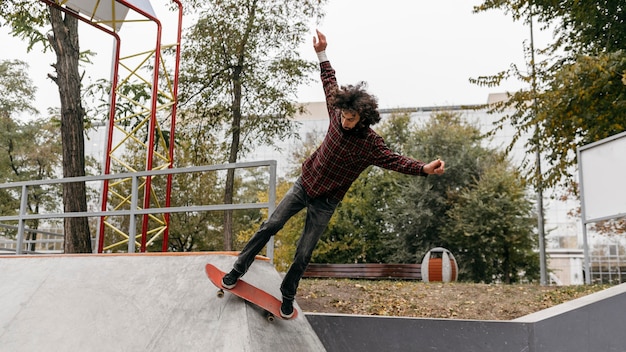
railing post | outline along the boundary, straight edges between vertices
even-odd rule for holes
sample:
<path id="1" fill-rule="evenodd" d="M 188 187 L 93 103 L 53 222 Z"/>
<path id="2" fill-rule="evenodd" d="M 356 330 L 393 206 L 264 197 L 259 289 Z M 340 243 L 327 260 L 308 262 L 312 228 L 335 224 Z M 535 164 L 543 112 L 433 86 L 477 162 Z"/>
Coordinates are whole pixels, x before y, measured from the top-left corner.
<path id="1" fill-rule="evenodd" d="M 19 211 L 20 216 L 18 222 L 18 228 L 16 248 L 16 255 L 22 254 L 22 248 L 24 240 L 25 225 L 25 221 L 24 216 L 26 215 L 27 203 L 27 196 L 28 198 L 27 190 L 27 186 L 23 185 L 22 187 L 20 209 L 20 213 Z"/>
<path id="2" fill-rule="evenodd" d="M 133 174 L 132 179 L 130 213 L 129 217 L 128 246 L 128 253 L 135 253 L 136 224 L 136 217 L 135 213 L 137 209 L 138 199 L 138 177 Z"/>
<path id="3" fill-rule="evenodd" d="M 269 196 L 268 194 L 268 219 L 275 209 L 276 205 L 276 189 L 277 175 L 276 177 L 277 169 L 277 162 L 273 159 L 270 163 Z M 271 236 L 267 246 L 266 254 L 272 264 L 273 264 L 274 260 L 274 236 Z"/>

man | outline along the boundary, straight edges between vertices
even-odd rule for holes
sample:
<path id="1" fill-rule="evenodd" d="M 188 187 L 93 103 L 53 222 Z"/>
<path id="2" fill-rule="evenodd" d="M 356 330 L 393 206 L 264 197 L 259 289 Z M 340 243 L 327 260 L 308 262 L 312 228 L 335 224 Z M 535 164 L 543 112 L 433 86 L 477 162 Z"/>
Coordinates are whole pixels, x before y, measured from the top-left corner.
<path id="1" fill-rule="evenodd" d="M 327 226 L 337 206 L 359 174 L 369 166 L 373 165 L 407 174 L 425 176 L 429 174 L 443 175 L 445 163 L 441 160 L 434 160 L 428 164 L 393 152 L 386 146 L 382 138 L 369 127 L 380 121 L 377 99 L 363 89 L 363 83 L 339 87 L 336 80 L 335 73 L 326 56 L 325 50 L 327 46 L 326 37 L 317 30 L 317 38 L 313 37 L 313 45 L 320 62 L 321 77 L 325 94 L 330 122 L 327 134 L 318 149 L 306 159 L 302 166 L 302 173 L 271 215 L 260 227 L 243 249 L 230 272 L 222 278 L 222 285 L 228 289 L 234 288 L 239 278 L 245 274 L 255 257 L 262 249 L 273 235 L 277 233 L 289 219 L 301 210 L 307 208 L 306 218 L 304 228 L 298 243 L 294 260 L 281 284 L 282 302 L 280 315 L 285 318 L 293 317 L 293 303 L 299 282 L 308 265 L 313 251 L 320 237 Z"/>

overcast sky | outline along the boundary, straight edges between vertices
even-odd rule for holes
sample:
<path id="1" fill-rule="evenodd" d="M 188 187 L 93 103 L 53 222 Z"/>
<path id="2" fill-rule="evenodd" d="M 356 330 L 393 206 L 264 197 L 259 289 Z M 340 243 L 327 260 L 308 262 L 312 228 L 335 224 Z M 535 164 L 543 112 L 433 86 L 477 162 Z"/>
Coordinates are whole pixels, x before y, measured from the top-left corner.
<path id="1" fill-rule="evenodd" d="M 512 82 L 497 88 L 483 88 L 469 83 L 469 78 L 494 74 L 509 67 L 512 62 L 524 68 L 523 46 L 530 38 L 530 28 L 498 11 L 478 14 L 472 14 L 472 7 L 482 1 L 466 0 L 417 1 L 413 0 L 331 0 L 326 9 L 327 16 L 319 23 L 311 25 L 309 37 L 301 50 L 304 59 L 317 60 L 311 44 L 315 26 L 326 34 L 328 42 L 327 54 L 336 71 L 340 84 L 352 84 L 362 81 L 367 82 L 369 91 L 378 97 L 380 108 L 438 106 L 464 104 L 478 104 L 486 102 L 488 94 L 519 88 L 521 83 Z M 58 95 L 55 87 L 46 76 L 54 59 L 52 54 L 25 53 L 25 45 L 7 34 L 7 28 L 0 28 L 0 36 L 5 50 L 0 51 L 0 60 L 19 59 L 28 61 L 31 69 L 30 76 L 39 88 L 36 104 L 43 113 L 50 105 L 58 105 Z M 112 39 L 81 23 L 81 49 L 89 48 L 98 52 L 94 67 L 88 68 L 88 76 L 94 78 L 109 78 L 112 44 Z M 320 101 L 324 99 L 319 82 L 300 89 L 298 100 L 302 102 Z M 534 33 L 537 47 L 551 38 L 550 33 Z M 125 25 L 120 33 L 123 37 L 133 30 L 131 25 Z M 153 2 L 157 14 L 164 13 L 157 2 Z"/>
<path id="2" fill-rule="evenodd" d="M 327 17 L 319 26 L 321 31 L 326 34 L 329 44 L 327 51 L 330 60 L 336 70 L 340 84 L 367 81 L 370 91 L 379 97 L 381 107 L 432 106 L 485 103 L 489 93 L 519 88 L 519 83 L 512 83 L 500 88 L 482 88 L 469 83 L 468 78 L 494 74 L 508 68 L 512 62 L 524 68 L 523 45 L 530 40 L 530 28 L 519 22 L 513 22 L 511 18 L 498 11 L 476 14 L 472 13 L 472 7 L 482 2 L 473 0 L 445 0 L 435 1 L 389 0 L 384 2 L 372 0 L 331 1 L 327 9 Z M 303 90 L 302 100 L 313 99 L 320 100 L 324 97 L 309 90 Z M 535 33 L 536 44 L 550 39 L 549 33 Z"/>

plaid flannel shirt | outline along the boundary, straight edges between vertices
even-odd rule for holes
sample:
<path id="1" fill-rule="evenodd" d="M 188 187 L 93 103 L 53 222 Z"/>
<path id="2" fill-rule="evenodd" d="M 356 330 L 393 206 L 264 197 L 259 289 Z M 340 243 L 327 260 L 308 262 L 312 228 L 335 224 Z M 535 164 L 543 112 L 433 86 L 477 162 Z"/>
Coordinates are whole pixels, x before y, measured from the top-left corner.
<path id="1" fill-rule="evenodd" d="M 400 155 L 390 150 L 386 145 L 381 137 L 369 127 L 364 136 L 343 134 L 341 124 L 341 110 L 329 105 L 328 99 L 334 90 L 338 87 L 334 70 L 328 61 L 320 62 L 321 72 L 321 77 L 325 93 L 330 121 L 327 133 L 323 141 L 316 151 L 306 159 L 302 166 L 302 185 L 309 196 L 313 198 L 322 197 L 327 197 L 338 201 L 342 200 L 351 185 L 368 166 L 373 165 L 406 174 L 426 176 L 422 169 L 425 164 L 421 161 Z"/>

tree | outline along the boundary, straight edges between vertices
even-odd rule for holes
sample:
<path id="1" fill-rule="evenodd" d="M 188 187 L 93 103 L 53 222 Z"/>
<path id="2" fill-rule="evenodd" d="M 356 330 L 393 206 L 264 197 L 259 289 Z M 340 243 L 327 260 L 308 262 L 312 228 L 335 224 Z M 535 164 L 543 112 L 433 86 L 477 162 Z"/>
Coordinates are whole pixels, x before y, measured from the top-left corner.
<path id="1" fill-rule="evenodd" d="M 223 136 L 223 150 L 228 163 L 236 163 L 239 155 L 261 144 L 271 144 L 275 138 L 288 138 L 294 135 L 294 125 L 288 118 L 295 115 L 299 109 L 294 100 L 298 85 L 309 79 L 307 74 L 317 67 L 314 63 L 301 59 L 296 49 L 303 42 L 309 20 L 317 13 L 322 1 L 261 1 L 255 0 L 239 1 L 230 0 L 204 3 L 199 20 L 193 25 L 187 36 L 189 43 L 183 54 L 181 81 L 181 100 L 204 128 L 211 129 Z M 224 245 L 226 250 L 232 249 L 232 211 L 226 211 L 224 218 Z M 234 169 L 227 173 L 224 203 L 231 204 L 234 192 Z"/>
<path id="2" fill-rule="evenodd" d="M 390 144 L 400 143 L 403 152 L 427 160 L 440 157 L 446 161 L 446 173 L 440 177 L 419 178 L 395 174 L 397 189 L 392 197 L 385 193 L 389 201 L 384 209 L 386 229 L 383 233 L 386 239 L 387 262 L 419 262 L 427 251 L 434 247 L 445 247 L 453 252 L 460 266 L 460 273 L 466 275 L 464 279 L 489 282 L 496 279 L 508 283 L 518 281 L 520 272 L 525 271 L 525 278 L 534 279 L 538 272 L 538 261 L 534 252 L 532 205 L 525 192 L 525 184 L 501 153 L 483 146 L 485 139 L 477 127 L 462 120 L 459 114 L 444 111 L 435 113 L 421 125 L 411 128 L 406 118 L 391 120 L 381 133 L 387 139 L 389 132 L 401 136 Z M 403 131 L 411 131 L 410 135 L 402 136 Z"/>
<path id="3" fill-rule="evenodd" d="M 620 0 L 594 1 L 563 0 L 557 2 L 550 0 L 488 0 L 475 7 L 475 12 L 487 11 L 494 9 L 500 9 L 511 15 L 514 20 L 528 20 L 530 15 L 536 16 L 541 23 L 549 24 L 555 27 L 556 41 L 553 45 L 562 46 L 566 52 L 579 53 L 587 53 L 612 52 L 623 49 L 626 44 L 626 14 L 624 10 L 624 5 Z"/>
<path id="4" fill-rule="evenodd" d="M 36 90 L 27 72 L 29 68 L 27 64 L 20 60 L 5 60 L 0 62 L 0 90 L 3 92 L 0 96 L 0 117 L 5 118 L 10 118 L 15 115 L 20 113 L 37 114 L 38 112 L 36 108 L 32 106 Z"/>
<path id="5" fill-rule="evenodd" d="M 63 178 L 85 176 L 84 118 L 85 114 L 81 100 L 81 76 L 79 70 L 79 62 L 80 54 L 78 38 L 78 19 L 53 7 L 49 7 L 49 14 L 54 34 L 47 36 L 56 54 L 57 61 L 53 66 L 56 72 L 56 76 L 48 75 L 59 86 L 59 93 L 61 100 L 61 138 L 63 146 Z M 88 218 L 83 217 L 64 218 L 64 232 L 65 236 L 64 249 L 65 253 L 92 253 L 92 247 Z M 87 191 L 85 182 L 65 183 L 63 187 L 64 212 L 87 212 Z"/>
<path id="6" fill-rule="evenodd" d="M 440 158 L 446 161 L 446 173 L 440 177 L 415 177 L 393 173 L 397 189 L 392 196 L 387 196 L 388 202 L 384 210 L 384 221 L 388 226 L 385 233 L 387 254 L 386 261 L 411 263 L 420 262 L 423 256 L 430 248 L 441 246 L 446 247 L 447 243 L 441 239 L 442 226 L 447 220 L 447 212 L 452 206 L 450 198 L 479 179 L 486 169 L 492 165 L 493 151 L 486 149 L 481 145 L 483 138 L 478 128 L 462 121 L 458 113 L 442 111 L 435 113 L 422 126 L 397 126 L 388 131 L 408 130 L 412 133 L 402 140 L 404 154 L 423 160 L 429 160 Z M 389 133 L 384 129 L 381 134 L 386 140 Z"/>
<path id="7" fill-rule="evenodd" d="M 60 156 L 60 141 L 54 131 L 59 126 L 51 121 L 34 120 L 30 117 L 28 122 L 21 123 L 17 116 L 21 114 L 37 114 L 37 110 L 31 105 L 36 89 L 27 73 L 28 65 L 20 60 L 0 61 L 0 91 L 4 92 L 0 98 L 0 179 L 4 182 L 15 182 L 51 178 L 55 176 L 55 168 L 59 166 Z M 30 190 L 26 205 L 30 213 L 37 214 L 42 209 L 53 210 L 57 201 L 55 189 L 45 188 L 41 186 L 33 186 Z M 7 190 L 3 190 L 0 196 L 2 200 L 1 212 L 6 215 L 13 215 L 19 213 L 21 193 L 14 194 Z M 39 220 L 27 220 L 28 229 L 39 229 Z M 36 240 L 36 232 L 29 232 L 25 234 L 27 240 Z M 29 250 L 34 250 L 35 244 L 31 243 Z"/>
<path id="8" fill-rule="evenodd" d="M 195 212 L 193 213 L 176 213 L 170 214 L 169 234 L 169 250 L 176 252 L 208 250 L 218 250 L 223 248 L 220 233 L 220 224 L 221 218 L 217 212 Z M 207 130 L 201 129 L 192 121 L 182 118 L 177 123 L 175 158 L 177 167 L 215 164 L 217 157 L 215 152 L 217 148 L 216 141 L 211 134 L 206 134 Z M 177 192 L 172 192 L 171 205 L 176 206 L 181 206 L 207 204 L 219 204 L 221 200 L 220 194 L 223 194 L 223 187 L 219 187 L 220 183 L 217 173 L 190 174 L 182 174 L 174 176 L 172 187 Z M 157 244 L 157 248 L 162 248 L 162 244 Z M 136 157 L 143 157 L 140 152 Z M 160 183 L 152 185 L 158 187 Z"/>
<path id="9" fill-rule="evenodd" d="M 65 14 L 57 8 L 45 6 L 42 2 L 21 1 L 8 3 L 4 2 L 0 9 L 0 15 L 12 28 L 12 34 L 29 41 L 29 50 L 38 44 L 43 45 L 45 51 L 52 48 L 56 54 L 57 62 L 53 64 L 56 74 L 48 76 L 59 86 L 61 113 L 61 137 L 63 148 L 63 177 L 85 176 L 84 131 L 84 125 L 85 114 L 81 101 L 81 76 L 79 70 L 79 60 L 81 56 L 78 43 L 78 21 L 75 17 Z M 91 237 L 87 218 L 65 218 L 64 223 L 65 240 L 64 249 L 66 253 L 92 253 Z M 87 190 L 84 182 L 64 184 L 63 191 L 64 212 L 87 212 Z M 48 24 L 52 24 L 52 32 L 47 35 L 41 29 Z"/>
<path id="10" fill-rule="evenodd" d="M 24 123 L 20 123 L 10 119 L 0 118 L 0 149 L 2 153 L 0 157 L 0 177 L 7 182 L 13 182 L 50 179 L 58 176 L 56 172 L 60 164 L 61 154 L 61 144 L 57 133 L 58 124 L 51 121 L 35 120 Z M 59 187 L 55 185 L 37 185 L 29 187 L 26 202 L 29 214 L 38 214 L 42 211 L 50 212 L 54 211 L 58 212 L 58 206 L 60 199 Z M 17 192 L 11 199 L 4 202 L 3 213 L 8 215 L 10 213 L 17 214 L 20 207 L 21 194 Z M 26 220 L 27 227 L 31 230 L 39 229 L 40 219 Z M 25 234 L 27 240 L 36 240 L 36 231 L 30 231 Z M 31 243 L 29 250 L 35 250 L 35 244 Z"/>
<path id="11" fill-rule="evenodd" d="M 536 134 L 526 145 L 529 153 L 541 152 L 550 169 L 541 175 L 534 175 L 534 165 L 528 165 L 525 176 L 538 186 L 550 187 L 562 184 L 567 188 L 576 189 L 572 170 L 576 163 L 576 148 L 623 131 L 626 127 L 626 116 L 622 113 L 626 103 L 625 87 L 626 55 L 623 49 L 626 42 L 626 16 L 623 3 L 619 1 L 574 1 L 521 0 L 497 1 L 490 0 L 475 8 L 477 12 L 495 9 L 502 9 L 516 20 L 530 21 L 534 18 L 545 27 L 555 28 L 555 41 L 545 49 L 536 52 L 548 58 L 538 61 L 534 61 L 535 48 L 526 48 L 529 70 L 525 71 L 515 66 L 491 76 L 480 77 L 471 81 L 479 85 L 496 86 L 504 79 L 515 78 L 527 83 L 529 88 L 510 93 L 510 100 L 495 105 L 491 111 L 505 113 L 498 126 L 512 124 L 517 130 L 517 138 L 527 133 Z"/>
<path id="12" fill-rule="evenodd" d="M 448 219 L 441 232 L 442 239 L 447 242 L 447 248 L 453 252 L 460 267 L 459 274 L 462 279 L 477 282 L 503 282 L 508 284 L 518 282 L 523 278 L 527 280 L 537 280 L 539 273 L 539 258 L 535 251 L 537 239 L 533 231 L 536 221 L 533 217 L 532 203 L 527 197 L 521 177 L 503 160 L 488 169 L 476 183 L 466 188 L 451 200 L 453 205 L 447 213 Z"/>

